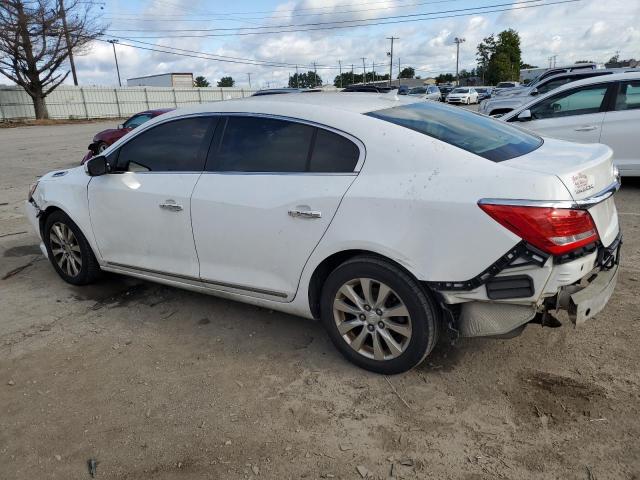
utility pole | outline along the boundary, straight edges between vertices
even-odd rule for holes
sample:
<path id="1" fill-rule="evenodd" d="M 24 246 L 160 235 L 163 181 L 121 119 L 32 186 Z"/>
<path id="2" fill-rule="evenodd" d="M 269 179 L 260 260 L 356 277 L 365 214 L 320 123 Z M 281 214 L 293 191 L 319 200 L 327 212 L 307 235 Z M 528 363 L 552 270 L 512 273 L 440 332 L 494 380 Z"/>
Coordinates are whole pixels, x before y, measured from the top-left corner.
<path id="1" fill-rule="evenodd" d="M 377 81 L 375 71 L 375 61 L 372 61 L 372 65 L 373 79 L 374 84 Z"/>
<path id="2" fill-rule="evenodd" d="M 112 44 L 114 55 L 117 72 L 118 78 L 119 86 L 122 87 L 120 76 L 118 63 L 116 51 L 115 46 L 116 43 L 118 43 L 118 40 L 114 39 L 110 40 L 107 41 Z"/>
<path id="3" fill-rule="evenodd" d="M 251 73 L 247 73 L 248 77 L 249 88 L 251 91 Z"/>
<path id="4" fill-rule="evenodd" d="M 366 82 L 366 69 L 365 62 L 366 58 L 365 57 L 361 57 L 361 58 L 363 62 L 363 84 L 367 83 Z"/>
<path id="5" fill-rule="evenodd" d="M 342 75 L 341 64 L 341 60 L 339 60 L 339 78 L 340 88 L 342 88 Z"/>
<path id="6" fill-rule="evenodd" d="M 66 17 L 66 11 L 64 5 L 64 0 L 58 0 L 60 14 L 62 21 L 66 42 L 68 53 L 74 84 L 76 86 L 78 86 L 78 81 L 75 66 L 72 50 L 71 40 L 70 35 L 68 29 Z"/>
<path id="7" fill-rule="evenodd" d="M 387 54 L 390 56 L 389 73 L 389 86 L 391 86 L 392 77 L 393 59 L 393 44 L 395 39 L 399 39 L 399 37 L 395 37 L 391 36 L 393 37 L 386 37 L 391 41 L 391 45 L 390 52 Z"/>
<path id="8" fill-rule="evenodd" d="M 455 42 L 457 48 L 456 59 L 456 84 L 458 87 L 460 83 L 459 78 L 459 52 L 460 44 L 465 42 L 466 41 L 464 38 L 456 37 L 454 39 L 454 44 Z"/>
<path id="9" fill-rule="evenodd" d="M 401 68 L 400 57 L 398 57 L 398 78 L 399 82 L 398 85 L 400 85 L 400 78 Z"/>
<path id="10" fill-rule="evenodd" d="M 316 85 L 317 79 L 316 66 L 316 62 L 313 62 L 314 72 L 313 86 L 314 88 L 318 85 Z"/>

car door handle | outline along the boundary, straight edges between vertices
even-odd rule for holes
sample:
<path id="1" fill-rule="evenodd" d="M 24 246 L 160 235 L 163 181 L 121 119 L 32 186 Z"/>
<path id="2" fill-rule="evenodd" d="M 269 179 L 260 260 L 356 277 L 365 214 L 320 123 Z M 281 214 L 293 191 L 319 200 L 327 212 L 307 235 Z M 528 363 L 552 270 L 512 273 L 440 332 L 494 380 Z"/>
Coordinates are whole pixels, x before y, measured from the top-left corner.
<path id="1" fill-rule="evenodd" d="M 321 218 L 321 212 L 319 211 L 305 210 L 297 209 L 293 209 L 288 211 L 288 213 L 291 217 L 316 218 Z"/>
<path id="2" fill-rule="evenodd" d="M 183 210 L 183 206 L 175 203 L 176 202 L 172 200 L 168 200 L 163 203 L 159 204 L 159 208 L 171 211 L 178 212 Z"/>
<path id="3" fill-rule="evenodd" d="M 587 126 L 583 126 L 576 128 L 575 127 L 575 131 L 581 132 L 592 131 L 597 129 L 599 127 L 592 125 L 585 125 Z"/>

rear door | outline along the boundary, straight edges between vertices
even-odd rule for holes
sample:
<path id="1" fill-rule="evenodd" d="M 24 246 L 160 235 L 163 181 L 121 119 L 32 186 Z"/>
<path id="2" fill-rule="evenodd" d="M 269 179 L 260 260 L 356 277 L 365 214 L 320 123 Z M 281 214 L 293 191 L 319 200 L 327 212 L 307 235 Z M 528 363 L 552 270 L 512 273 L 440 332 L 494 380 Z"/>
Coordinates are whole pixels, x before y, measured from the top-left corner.
<path id="1" fill-rule="evenodd" d="M 605 114 L 607 93 L 612 84 L 612 82 L 581 87 L 565 91 L 541 100 L 530 107 L 532 120 L 521 125 L 545 136 L 582 143 L 597 143 L 600 139 L 602 124 Z M 509 121 L 518 120 L 516 116 Z"/>
<path id="2" fill-rule="evenodd" d="M 190 197 L 204 167 L 206 152 L 211 136 L 214 119 L 207 117 L 191 117 L 162 123 L 140 133 L 120 147 L 117 153 L 117 166 L 114 172 L 91 179 L 88 188 L 89 207 L 92 227 L 101 256 L 112 266 L 198 278 L 199 269 L 191 225 Z"/>
<path id="3" fill-rule="evenodd" d="M 293 299 L 303 267 L 329 225 L 345 193 L 355 178 L 363 160 L 364 148 L 357 140 L 343 133 L 287 119 L 259 116 L 232 115 L 228 117 L 216 132 L 210 151 L 205 172 L 198 182 L 192 197 L 193 230 L 199 258 L 201 279 L 222 289 L 284 301 Z"/>
<path id="4" fill-rule="evenodd" d="M 622 175 L 640 176 L 640 151 L 637 136 L 640 129 L 640 80 L 621 81 L 613 104 L 613 109 L 605 114 L 600 141 L 614 149 L 614 162 L 618 167 Z"/>

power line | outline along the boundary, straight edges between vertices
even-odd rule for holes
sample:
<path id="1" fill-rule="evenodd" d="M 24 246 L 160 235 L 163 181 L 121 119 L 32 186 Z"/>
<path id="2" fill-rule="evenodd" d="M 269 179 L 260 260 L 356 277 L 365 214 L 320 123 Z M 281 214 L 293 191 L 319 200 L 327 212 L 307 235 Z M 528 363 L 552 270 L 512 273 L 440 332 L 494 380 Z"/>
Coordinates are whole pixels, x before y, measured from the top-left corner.
<path id="1" fill-rule="evenodd" d="M 463 12 L 488 8 L 509 6 L 514 4 L 511 2 L 501 3 L 484 6 L 477 6 L 458 9 L 454 9 L 435 12 L 385 16 L 368 19 L 362 19 L 340 20 L 325 22 L 317 22 L 296 24 L 276 25 L 267 25 L 248 27 L 224 27 L 204 29 L 152 29 L 148 30 L 138 29 L 111 29 L 112 32 L 127 32 L 134 31 L 143 32 L 147 31 L 158 32 L 204 32 L 247 30 L 252 30 L 275 29 L 292 28 L 312 26 L 335 25 L 341 24 L 385 20 L 389 20 L 405 18 L 413 18 L 450 13 Z M 522 0 L 518 5 L 535 3 L 539 4 L 544 0 Z"/>
<path id="2" fill-rule="evenodd" d="M 337 15 L 382 10 L 386 10 L 394 8 L 403 8 L 436 4 L 458 2 L 463 0 L 433 0 L 435 1 L 416 2 L 403 5 L 389 5 L 381 7 L 370 8 L 354 10 L 348 10 L 312 13 L 293 13 L 289 15 L 272 15 L 256 17 L 222 18 L 214 18 L 207 16 L 207 18 L 195 19 L 191 18 L 183 19 L 179 19 L 179 21 L 187 21 L 202 22 L 214 20 L 231 21 L 261 20 L 279 18 L 302 17 L 326 15 Z M 150 22 L 161 21 L 176 21 L 177 18 L 185 15 L 159 14 L 155 15 L 151 14 L 144 16 L 152 18 L 139 19 L 140 14 L 136 13 L 126 14 L 128 13 L 120 13 L 113 15 L 109 15 L 107 19 L 121 20 L 144 21 Z M 217 17 L 221 16 L 226 14 L 215 14 L 200 14 L 201 16 L 210 15 Z M 130 15 L 130 17 L 124 17 L 121 15 Z M 320 7 L 324 9 L 329 7 Z"/>
<path id="3" fill-rule="evenodd" d="M 502 8 L 482 11 L 478 11 L 426 18 L 415 18 L 398 20 L 381 22 L 374 22 L 365 24 L 353 25 L 337 25 L 317 28 L 301 29 L 294 29 L 264 32 L 241 32 L 218 34 L 192 35 L 165 35 L 135 36 L 129 37 L 134 39 L 145 38 L 153 39 L 162 38 L 199 38 L 222 37 L 236 36 L 265 35 L 288 33 L 305 32 L 321 30 L 329 30 L 396 24 L 418 22 L 449 18 L 453 18 L 481 14 L 495 13 L 548 6 L 580 2 L 581 0 L 560 0 L 542 4 L 517 6 L 509 8 Z M 528 0 L 531 1 L 541 1 L 539 0 Z M 480 7 L 484 9 L 488 7 Z"/>

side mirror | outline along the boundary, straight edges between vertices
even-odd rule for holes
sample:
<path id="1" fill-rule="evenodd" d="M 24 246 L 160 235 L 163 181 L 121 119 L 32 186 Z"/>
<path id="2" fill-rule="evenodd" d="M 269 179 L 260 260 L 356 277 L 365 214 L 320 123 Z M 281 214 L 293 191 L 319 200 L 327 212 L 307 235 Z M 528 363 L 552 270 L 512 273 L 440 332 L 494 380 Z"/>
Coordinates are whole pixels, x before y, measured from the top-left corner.
<path id="1" fill-rule="evenodd" d="M 105 156 L 99 155 L 100 156 L 93 157 L 86 161 L 84 165 L 85 171 L 89 176 L 100 176 L 108 173 L 109 169 L 109 165 Z"/>
<path id="2" fill-rule="evenodd" d="M 117 129 L 123 129 L 125 128 L 124 124 L 119 124 L 117 127 Z"/>
<path id="3" fill-rule="evenodd" d="M 531 96 L 535 96 L 538 95 L 539 92 L 538 92 L 537 88 L 533 88 L 530 93 Z"/>
<path id="4" fill-rule="evenodd" d="M 528 109 L 527 109 L 523 111 L 517 116 L 517 119 L 520 121 L 528 121 L 532 120 L 532 115 L 530 110 Z"/>

